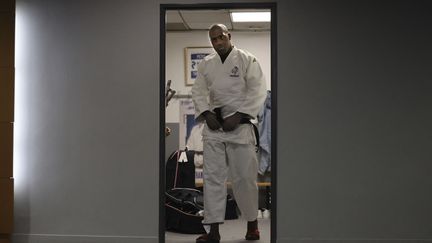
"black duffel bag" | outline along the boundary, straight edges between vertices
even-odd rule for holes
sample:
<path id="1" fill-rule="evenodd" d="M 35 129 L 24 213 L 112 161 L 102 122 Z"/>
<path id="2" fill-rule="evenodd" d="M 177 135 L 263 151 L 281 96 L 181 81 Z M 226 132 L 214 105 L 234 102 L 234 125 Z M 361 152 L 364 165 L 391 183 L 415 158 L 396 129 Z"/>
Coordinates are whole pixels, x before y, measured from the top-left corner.
<path id="1" fill-rule="evenodd" d="M 202 223 L 203 217 L 203 211 L 204 207 L 203 202 L 203 192 L 199 190 L 191 188 L 173 188 L 165 192 L 166 200 L 165 206 L 166 210 L 166 230 L 182 233 L 198 234 L 205 233 Z M 237 209 L 237 205 L 234 199 L 228 193 L 227 198 L 227 204 L 226 208 L 225 219 L 238 219 Z"/>
<path id="2" fill-rule="evenodd" d="M 203 217 L 203 194 L 201 191 L 191 188 L 174 188 L 169 190 L 165 192 L 166 200 L 165 206 L 166 210 L 166 229 L 172 231 L 181 233 L 200 234 L 205 233 L 202 223 Z"/>

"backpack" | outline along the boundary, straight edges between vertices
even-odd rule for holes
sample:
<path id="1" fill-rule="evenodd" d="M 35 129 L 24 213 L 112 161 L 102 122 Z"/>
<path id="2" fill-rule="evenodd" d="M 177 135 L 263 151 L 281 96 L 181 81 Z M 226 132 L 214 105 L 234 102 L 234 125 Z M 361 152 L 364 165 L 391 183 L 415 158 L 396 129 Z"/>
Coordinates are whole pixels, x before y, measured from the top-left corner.
<path id="1" fill-rule="evenodd" d="M 170 189 L 178 187 L 181 188 L 195 188 L 195 174 L 194 155 L 194 151 L 186 151 L 176 150 L 170 155 L 166 163 L 166 191 Z M 186 153 L 186 155 L 188 162 L 178 162 L 180 157 L 181 153 Z"/>

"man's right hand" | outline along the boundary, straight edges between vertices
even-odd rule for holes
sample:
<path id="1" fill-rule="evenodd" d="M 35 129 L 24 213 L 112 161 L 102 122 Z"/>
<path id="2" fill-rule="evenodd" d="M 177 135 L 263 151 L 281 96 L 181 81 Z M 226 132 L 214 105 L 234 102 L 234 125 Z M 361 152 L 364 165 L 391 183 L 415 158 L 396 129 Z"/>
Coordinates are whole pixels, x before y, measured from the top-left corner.
<path id="1" fill-rule="evenodd" d="M 213 114 L 215 113 L 209 111 L 205 111 L 203 114 L 204 117 L 208 126 L 211 130 L 216 130 L 222 127 L 222 126 L 217 119 L 216 114 Z"/>

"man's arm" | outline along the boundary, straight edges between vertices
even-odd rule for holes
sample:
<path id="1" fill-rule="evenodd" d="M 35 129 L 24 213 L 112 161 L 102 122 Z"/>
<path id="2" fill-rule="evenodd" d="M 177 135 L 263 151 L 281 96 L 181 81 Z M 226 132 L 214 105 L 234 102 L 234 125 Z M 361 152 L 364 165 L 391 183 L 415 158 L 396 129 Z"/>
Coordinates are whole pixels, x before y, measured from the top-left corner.
<path id="1" fill-rule="evenodd" d="M 254 56 L 250 56 L 248 60 L 245 79 L 246 79 L 247 90 L 246 99 L 237 111 L 241 113 L 246 114 L 251 118 L 255 118 L 261 109 L 264 103 L 266 96 L 267 90 L 265 78 L 260 65 L 257 60 Z"/>
<path id="2" fill-rule="evenodd" d="M 216 115 L 210 111 L 210 107 L 208 102 L 208 98 L 209 92 L 207 82 L 202 72 L 204 65 L 202 61 L 198 67 L 198 74 L 194 84 L 192 88 L 192 98 L 194 103 L 195 109 L 195 118 L 198 120 L 205 120 L 207 124 L 210 129 L 215 130 L 220 129 L 221 125 L 217 119 Z"/>
<path id="3" fill-rule="evenodd" d="M 247 118 L 252 119 L 256 117 L 261 109 L 264 103 L 266 96 L 266 83 L 264 75 L 258 62 L 254 56 L 248 56 L 247 63 L 246 73 L 245 77 L 247 88 L 246 98 L 242 105 L 239 107 L 238 111 L 224 120 L 223 127 L 223 131 L 231 131 L 235 129 L 240 123 L 243 118 Z"/>
<path id="4" fill-rule="evenodd" d="M 209 91 L 207 83 L 203 74 L 203 71 L 204 65 L 202 61 L 198 66 L 198 70 L 197 77 L 195 81 L 191 91 L 195 109 L 195 118 L 198 120 L 203 120 L 204 118 L 203 113 L 210 110 L 208 99 Z"/>

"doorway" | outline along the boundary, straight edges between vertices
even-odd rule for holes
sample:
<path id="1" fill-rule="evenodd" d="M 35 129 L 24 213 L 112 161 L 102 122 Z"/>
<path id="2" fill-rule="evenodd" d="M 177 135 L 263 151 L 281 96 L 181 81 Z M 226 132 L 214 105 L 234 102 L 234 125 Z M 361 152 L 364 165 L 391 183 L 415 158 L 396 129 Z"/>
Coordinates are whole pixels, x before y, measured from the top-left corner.
<path id="1" fill-rule="evenodd" d="M 186 56 L 192 52 L 203 53 L 213 50 L 207 36 L 208 28 L 212 23 L 224 23 L 223 20 L 211 20 L 211 16 L 220 16 L 227 13 L 230 17 L 233 11 L 243 12 L 253 10 L 260 12 L 270 11 L 271 15 L 271 22 L 264 24 L 256 24 L 234 23 L 231 16 L 229 22 L 225 24 L 232 33 L 234 41 L 239 36 L 243 43 L 238 46 L 255 54 L 258 59 L 268 59 L 268 66 L 263 68 L 267 82 L 268 89 L 271 90 L 271 109 L 276 110 L 277 77 L 276 72 L 276 3 L 225 3 L 223 4 L 162 4 L 160 8 L 160 134 L 160 148 L 159 155 L 160 159 L 159 188 L 160 193 L 159 230 L 159 242 L 189 242 L 193 242 L 197 235 L 187 235 L 173 239 L 171 234 L 166 234 L 165 201 L 167 159 L 173 151 L 184 148 L 190 135 L 193 121 L 188 110 L 191 102 L 190 89 L 193 83 L 193 78 L 185 75 L 192 72 L 186 65 L 188 61 Z M 270 170 L 266 172 L 259 179 L 261 216 L 258 211 L 258 217 L 269 224 L 268 237 L 259 242 L 276 242 L 276 173 L 277 169 L 276 156 L 272 156 Z M 260 50 L 269 58 L 262 58 L 254 52 L 253 47 L 247 47 L 250 43 L 248 36 L 254 33 L 268 39 L 269 45 L 268 49 Z M 271 112 L 271 154 L 276 155 L 276 112 Z M 171 90 L 172 97 L 166 106 L 167 90 Z M 199 21 L 199 16 L 203 14 L 207 17 L 206 21 Z M 222 240 L 227 240 L 222 228 L 221 230 Z M 167 127 L 171 130 L 171 134 L 166 138 Z M 181 61 L 167 61 L 173 57 Z M 243 237 L 243 231 L 237 233 Z M 261 65 L 266 65 L 260 61 Z"/>

